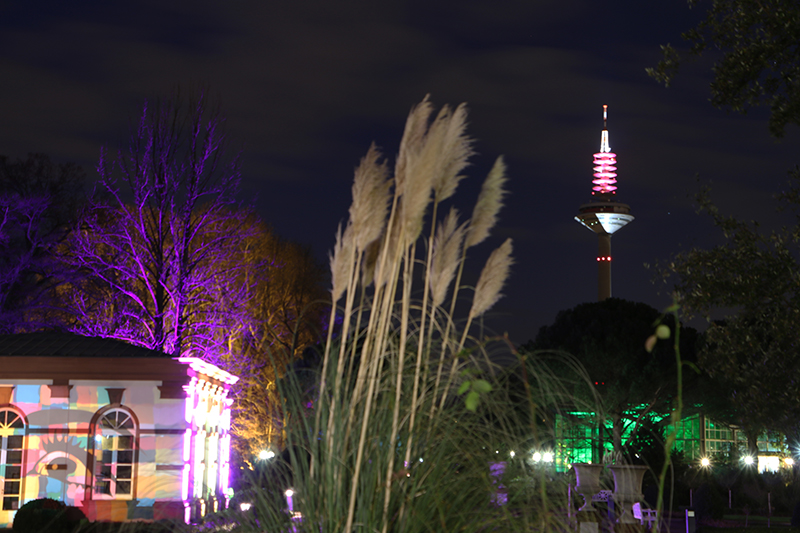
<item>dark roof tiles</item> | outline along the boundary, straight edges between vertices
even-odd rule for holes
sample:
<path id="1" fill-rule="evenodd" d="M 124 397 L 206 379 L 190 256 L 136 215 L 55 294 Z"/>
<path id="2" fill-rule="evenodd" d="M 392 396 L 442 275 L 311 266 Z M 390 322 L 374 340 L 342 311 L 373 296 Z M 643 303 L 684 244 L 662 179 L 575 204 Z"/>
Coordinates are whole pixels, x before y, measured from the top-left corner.
<path id="1" fill-rule="evenodd" d="M 52 331 L 5 335 L 0 335 L 0 356 L 91 357 L 145 357 L 170 358 L 165 353 L 129 344 L 120 340 L 96 337 L 88 337 L 75 334 Z"/>

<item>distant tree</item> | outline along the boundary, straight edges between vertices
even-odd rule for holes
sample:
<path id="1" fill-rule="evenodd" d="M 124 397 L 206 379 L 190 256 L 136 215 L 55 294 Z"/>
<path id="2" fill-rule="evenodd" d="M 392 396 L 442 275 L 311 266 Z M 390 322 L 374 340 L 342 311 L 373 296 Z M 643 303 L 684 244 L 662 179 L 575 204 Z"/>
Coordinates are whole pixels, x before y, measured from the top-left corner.
<path id="1" fill-rule="evenodd" d="M 62 318 L 56 290 L 67 279 L 75 280 L 77 273 L 73 272 L 57 259 L 57 251 L 67 238 L 84 201 L 83 192 L 84 175 L 81 168 L 71 163 L 55 165 L 45 154 L 29 154 L 26 159 L 11 160 L 5 156 L 0 156 L 0 332 L 9 333 L 34 330 L 58 325 Z"/>
<path id="2" fill-rule="evenodd" d="M 232 330 L 225 331 L 220 339 L 227 347 L 212 351 L 222 355 L 213 362 L 241 377 L 234 391 L 234 409 L 233 432 L 238 438 L 233 442 L 237 450 L 244 457 L 269 447 L 280 447 L 283 413 L 276 385 L 288 365 L 303 365 L 296 360 L 313 356 L 312 346 L 317 345 L 323 337 L 324 318 L 330 308 L 329 295 L 323 288 L 327 279 L 326 271 L 315 259 L 308 248 L 278 237 L 263 222 L 255 222 L 256 233 L 244 242 L 245 250 L 231 260 L 247 255 L 251 265 L 258 265 L 258 269 L 246 268 L 244 275 L 254 279 L 251 296 L 247 304 L 248 320 L 234 325 Z M 215 290 L 217 301 L 224 305 L 228 298 L 225 288 L 219 285 Z"/>
<path id="3" fill-rule="evenodd" d="M 653 333 L 655 321 L 661 316 L 660 312 L 648 305 L 611 297 L 600 302 L 585 303 L 559 313 L 552 325 L 542 327 L 535 339 L 522 347 L 525 352 L 548 351 L 562 351 L 574 356 L 583 366 L 594 388 L 594 392 L 583 380 L 575 380 L 574 398 L 590 405 L 596 393 L 601 400 L 603 416 L 613 426 L 611 438 L 615 452 L 623 453 L 623 433 L 630 428 L 632 439 L 650 414 L 667 412 L 675 392 L 676 362 L 671 343 L 658 343 L 650 354 L 645 350 L 645 341 Z M 697 341 L 697 334 L 693 329 L 684 327 L 681 331 L 682 358 L 690 361 L 694 359 L 694 345 Z M 630 420 L 632 416 L 636 417 L 631 427 L 626 427 L 626 419 Z M 665 317 L 665 323 L 669 323 L 671 317 Z"/>
<path id="4" fill-rule="evenodd" d="M 765 105 L 770 107 L 769 130 L 776 137 L 782 137 L 788 124 L 800 125 L 800 45 L 797 38 L 800 33 L 800 4 L 795 0 L 713 0 L 702 22 L 681 36 L 690 43 L 692 55 L 700 55 L 708 51 L 715 53 L 720 52 L 722 56 L 715 56 L 714 79 L 711 85 L 711 101 L 716 107 L 743 113 L 750 107 Z M 676 49 L 669 44 L 662 47 L 663 58 L 656 68 L 648 69 L 650 75 L 668 86 L 684 59 Z M 701 3 L 697 0 L 688 0 L 689 7 L 696 7 Z"/>
<path id="5" fill-rule="evenodd" d="M 708 249 L 695 248 L 676 254 L 662 269 L 663 277 L 674 280 L 676 291 L 687 310 L 709 318 L 717 311 L 735 312 L 722 321 L 712 321 L 706 332 L 707 341 L 699 356 L 700 366 L 718 381 L 733 409 L 732 421 L 744 428 L 752 449 L 758 436 L 765 430 L 781 431 L 796 439 L 800 438 L 800 386 L 795 378 L 800 371 L 800 349 L 796 342 L 800 321 L 800 283 L 798 257 L 800 250 L 800 224 L 768 234 L 761 232 L 756 224 L 748 224 L 721 214 L 704 190 L 698 197 L 702 209 L 711 215 L 715 224 L 723 233 L 724 243 Z M 781 195 L 787 207 L 800 208 L 800 177 L 795 173 L 793 186 Z"/>
<path id="6" fill-rule="evenodd" d="M 133 132 L 128 149 L 109 159 L 103 153 L 98 168 L 100 179 L 88 210 L 80 223 L 80 231 L 73 233 L 65 259 L 73 268 L 89 272 L 92 282 L 75 288 L 72 301 L 77 317 L 71 328 L 78 333 L 116 338 L 170 354 L 192 353 L 204 356 L 219 332 L 233 327 L 247 317 L 246 306 L 253 283 L 241 275 L 249 260 L 237 255 L 245 239 L 254 234 L 253 224 L 248 224 L 248 213 L 236 200 L 240 179 L 238 157 L 226 155 L 226 138 L 222 131 L 223 118 L 202 96 L 185 99 L 178 94 L 151 107 L 145 104 L 138 126 Z M 211 294 L 220 286 L 228 291 L 227 308 L 217 308 Z"/>
<path id="7" fill-rule="evenodd" d="M 274 385 L 282 369 L 308 346 L 318 341 L 324 311 L 323 270 L 306 248 L 279 238 L 248 208 L 241 206 L 236 198 L 239 188 L 238 156 L 227 157 L 221 115 L 201 95 L 195 99 L 172 98 L 149 108 L 146 104 L 128 150 L 109 160 L 104 156 L 99 164 L 100 182 L 88 208 L 63 252 L 64 261 L 76 270 L 88 272 L 88 277 L 65 291 L 75 318 L 69 328 L 78 333 L 116 338 L 170 354 L 198 356 L 241 377 L 234 389 L 234 447 L 246 454 L 279 439 L 281 412 Z"/>
<path id="8" fill-rule="evenodd" d="M 725 320 L 712 323 L 707 330 L 707 344 L 700 354 L 700 364 L 711 375 L 733 409 L 728 418 L 745 429 L 752 450 L 759 434 L 767 430 L 781 431 L 796 439 L 800 438 L 800 417 L 795 414 L 800 406 L 794 377 L 800 369 L 800 359 L 795 342 L 799 321 L 798 244 L 800 240 L 800 225 L 796 223 L 769 234 L 762 233 L 756 223 L 749 224 L 721 214 L 704 189 L 697 196 L 700 209 L 710 215 L 724 237 L 723 244 L 707 249 L 696 248 L 676 254 L 660 271 L 666 279 L 676 279 L 676 290 L 685 309 L 710 317 L 713 312 L 729 314 Z M 691 54 L 721 52 L 713 67 L 714 79 L 711 85 L 712 103 L 717 107 L 743 113 L 754 106 L 770 106 L 769 130 L 774 137 L 781 138 L 788 124 L 800 125 L 800 43 L 800 4 L 793 0 L 712 0 L 704 21 L 682 35 L 691 45 Z M 656 68 L 647 70 L 652 76 L 668 85 L 684 58 L 671 45 L 663 46 L 663 58 Z M 791 170 L 789 188 L 777 196 L 784 202 L 781 207 L 800 208 L 800 169 Z M 690 8 L 700 3 L 695 0 L 689 0 Z"/>

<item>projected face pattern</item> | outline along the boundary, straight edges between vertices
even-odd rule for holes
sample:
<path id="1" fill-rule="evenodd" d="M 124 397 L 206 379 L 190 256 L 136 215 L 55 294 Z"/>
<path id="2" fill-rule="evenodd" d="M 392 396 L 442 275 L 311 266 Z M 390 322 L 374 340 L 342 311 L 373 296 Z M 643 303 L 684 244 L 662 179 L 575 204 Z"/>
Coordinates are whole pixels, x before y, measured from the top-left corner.
<path id="1" fill-rule="evenodd" d="M 26 500 L 32 497 L 49 498 L 66 502 L 73 502 L 82 500 L 84 496 L 84 485 L 86 474 L 86 452 L 87 436 L 55 434 L 33 435 L 26 436 L 27 444 L 27 484 L 36 488 L 35 493 L 26 488 L 27 494 L 22 497 Z"/>

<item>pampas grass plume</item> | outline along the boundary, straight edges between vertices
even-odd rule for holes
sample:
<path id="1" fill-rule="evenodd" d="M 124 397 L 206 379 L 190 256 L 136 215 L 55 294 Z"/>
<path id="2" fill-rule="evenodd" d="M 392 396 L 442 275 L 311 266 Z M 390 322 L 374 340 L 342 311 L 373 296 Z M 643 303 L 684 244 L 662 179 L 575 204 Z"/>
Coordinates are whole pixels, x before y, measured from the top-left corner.
<path id="1" fill-rule="evenodd" d="M 413 107 L 406 122 L 404 133 L 401 140 L 395 167 L 396 194 L 403 195 L 407 187 L 407 179 L 410 173 L 409 166 L 419 154 L 427 131 L 428 121 L 433 109 L 428 94 L 421 103 Z"/>
<path id="2" fill-rule="evenodd" d="M 433 188 L 436 201 L 441 202 L 454 194 L 458 184 L 465 176 L 459 174 L 468 164 L 469 157 L 474 154 L 472 147 L 472 139 L 466 135 L 466 129 L 467 109 L 465 104 L 460 104 L 451 114 L 447 105 L 443 110 L 446 114 L 439 127 L 442 131 L 440 145 L 437 149 L 440 166 L 434 179 Z"/>
<path id="3" fill-rule="evenodd" d="M 512 240 L 509 238 L 490 255 L 482 271 L 475 289 L 475 294 L 470 312 L 470 317 L 480 316 L 493 306 L 502 297 L 501 290 L 509 274 L 510 267 L 513 263 L 512 253 Z"/>
<path id="4" fill-rule="evenodd" d="M 388 194 L 391 182 L 387 179 L 388 169 L 385 163 L 379 163 L 380 152 L 373 143 L 356 169 L 352 191 L 353 200 L 350 210 L 350 220 L 353 226 L 354 240 L 357 250 L 364 251 L 368 245 L 379 237 L 383 229 L 388 209 L 389 198 Z"/>
<path id="5" fill-rule="evenodd" d="M 446 296 L 449 285 L 452 281 L 459 263 L 460 251 L 465 233 L 466 224 L 458 225 L 458 211 L 452 207 L 443 224 L 438 227 L 433 246 L 433 256 L 431 268 L 430 286 L 432 295 L 432 303 L 434 307 L 441 305 Z"/>
<path id="6" fill-rule="evenodd" d="M 337 232 L 333 251 L 329 256 L 332 279 L 332 288 L 331 290 L 333 302 L 337 302 L 347 288 L 349 275 L 348 274 L 351 261 L 351 255 L 353 244 L 353 237 L 352 224 L 348 224 L 343 235 L 340 223 Z"/>
<path id="7" fill-rule="evenodd" d="M 464 246 L 468 248 L 478 244 L 487 238 L 497 219 L 497 215 L 503 204 L 503 198 L 506 192 L 503 188 L 507 180 L 506 173 L 506 166 L 501 156 L 496 161 L 485 180 L 473 211 L 473 215 L 467 233 Z"/>
<path id="8" fill-rule="evenodd" d="M 374 279 L 376 269 L 382 245 L 382 240 L 376 239 L 368 245 L 364 253 L 362 273 L 362 286 L 366 287 L 370 285 Z"/>

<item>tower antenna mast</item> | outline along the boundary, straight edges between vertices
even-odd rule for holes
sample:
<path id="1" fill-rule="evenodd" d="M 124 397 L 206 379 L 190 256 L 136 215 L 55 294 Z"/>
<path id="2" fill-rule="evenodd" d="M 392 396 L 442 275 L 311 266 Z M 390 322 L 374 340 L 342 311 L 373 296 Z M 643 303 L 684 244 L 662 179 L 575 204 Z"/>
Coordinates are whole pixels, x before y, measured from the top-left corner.
<path id="1" fill-rule="evenodd" d="M 611 297 L 611 245 L 610 241 L 612 234 L 634 220 L 628 205 L 616 201 L 617 179 L 616 154 L 611 152 L 607 127 L 608 117 L 608 106 L 603 104 L 603 129 L 601 133 L 601 144 L 600 151 L 594 154 L 594 175 L 592 191 L 593 201 L 580 206 L 579 213 L 574 219 L 598 235 L 599 244 L 597 260 L 598 264 L 598 301 Z"/>

